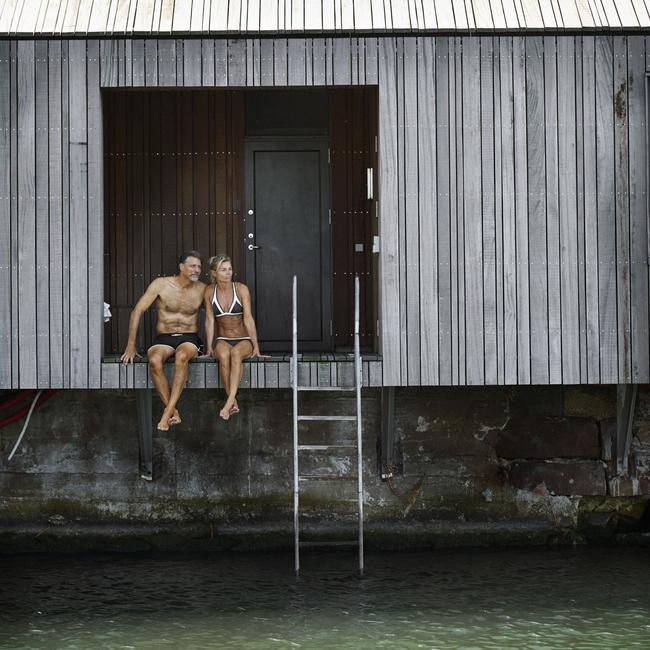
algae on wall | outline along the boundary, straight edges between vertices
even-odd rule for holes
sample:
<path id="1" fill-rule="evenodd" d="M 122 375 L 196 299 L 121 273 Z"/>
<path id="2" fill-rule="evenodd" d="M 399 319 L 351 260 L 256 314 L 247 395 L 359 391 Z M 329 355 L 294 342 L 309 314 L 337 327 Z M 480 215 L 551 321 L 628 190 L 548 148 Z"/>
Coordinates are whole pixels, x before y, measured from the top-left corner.
<path id="1" fill-rule="evenodd" d="M 226 423 L 217 417 L 219 398 L 216 391 L 186 390 L 181 401 L 182 425 L 154 435 L 154 482 L 138 478 L 138 437 L 135 399 L 131 391 L 60 391 L 34 415 L 21 449 L 10 463 L 6 457 L 20 429 L 20 422 L 0 430 L 0 519 L 7 530 L 41 530 L 41 535 L 64 534 L 128 537 L 128 531 L 166 531 L 157 538 L 223 539 L 227 534 L 290 544 L 292 519 L 291 393 L 286 390 L 242 390 L 240 415 Z M 614 389 L 557 387 L 396 389 L 395 429 L 403 472 L 384 482 L 378 474 L 377 449 L 380 418 L 380 398 L 378 390 L 364 390 L 364 501 L 369 539 L 419 543 L 542 543 L 549 540 L 562 543 L 644 528 L 646 496 L 617 500 L 610 496 L 612 466 L 602 459 L 602 443 L 616 402 Z M 301 500 L 304 525 L 337 536 L 353 531 L 356 511 L 356 483 L 327 481 L 305 490 Z M 325 454 L 311 458 L 310 472 L 339 472 L 355 467 L 355 457 Z M 635 426 L 637 449 L 650 425 L 649 396 L 642 392 Z M 327 434 L 329 443 L 349 439 L 344 423 L 332 423 L 328 431 L 308 430 L 304 436 L 312 442 Z M 328 395 L 326 408 L 354 412 L 353 398 Z M 305 410 L 322 408 L 322 395 L 308 395 Z M 572 493 L 572 485 L 583 485 L 591 497 Z M 594 497 L 600 499 L 597 512 L 592 506 Z"/>

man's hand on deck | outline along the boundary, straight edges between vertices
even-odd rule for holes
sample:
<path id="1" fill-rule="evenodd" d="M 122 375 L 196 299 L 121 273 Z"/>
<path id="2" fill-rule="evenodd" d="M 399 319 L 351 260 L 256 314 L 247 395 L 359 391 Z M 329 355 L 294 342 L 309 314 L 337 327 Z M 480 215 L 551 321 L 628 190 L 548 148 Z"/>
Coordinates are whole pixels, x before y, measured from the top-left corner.
<path id="1" fill-rule="evenodd" d="M 136 345 L 128 344 L 127 345 L 124 352 L 120 358 L 121 362 L 124 364 L 132 363 L 135 358 L 141 358 L 141 355 L 139 355 L 135 346 Z"/>

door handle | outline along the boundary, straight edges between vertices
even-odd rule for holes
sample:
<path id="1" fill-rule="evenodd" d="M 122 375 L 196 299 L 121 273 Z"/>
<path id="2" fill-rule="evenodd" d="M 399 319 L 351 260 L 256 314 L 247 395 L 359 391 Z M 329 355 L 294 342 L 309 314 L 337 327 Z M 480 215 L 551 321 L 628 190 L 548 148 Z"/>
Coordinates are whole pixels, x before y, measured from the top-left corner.
<path id="1" fill-rule="evenodd" d="M 262 248 L 261 247 L 253 244 L 249 244 L 248 246 L 248 250 L 251 251 L 258 249 Z"/>

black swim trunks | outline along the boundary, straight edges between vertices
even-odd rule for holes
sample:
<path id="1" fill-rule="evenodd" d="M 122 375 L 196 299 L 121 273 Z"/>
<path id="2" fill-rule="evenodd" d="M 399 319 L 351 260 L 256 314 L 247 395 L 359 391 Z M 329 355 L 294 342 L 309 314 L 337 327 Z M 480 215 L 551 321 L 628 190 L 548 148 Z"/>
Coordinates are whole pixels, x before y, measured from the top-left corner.
<path id="1" fill-rule="evenodd" d="M 182 343 L 192 343 L 201 355 L 203 348 L 203 342 L 196 333 L 166 333 L 157 335 L 151 347 L 158 345 L 162 345 L 173 348 L 175 351 Z"/>

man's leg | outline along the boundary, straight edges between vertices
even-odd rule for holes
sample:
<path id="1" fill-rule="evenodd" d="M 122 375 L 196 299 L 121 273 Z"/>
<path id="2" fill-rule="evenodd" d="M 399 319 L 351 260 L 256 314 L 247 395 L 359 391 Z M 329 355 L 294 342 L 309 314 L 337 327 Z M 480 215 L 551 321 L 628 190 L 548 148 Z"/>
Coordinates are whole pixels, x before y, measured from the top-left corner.
<path id="1" fill-rule="evenodd" d="M 188 374 L 188 365 L 191 360 L 198 356 L 198 349 L 191 343 L 183 343 L 176 348 L 175 359 L 175 371 L 170 396 L 157 428 L 164 431 L 168 430 L 170 425 L 170 420 L 175 414 L 176 405 L 185 386 Z"/>
<path id="2" fill-rule="evenodd" d="M 155 345 L 148 349 L 149 366 L 154 386 L 164 405 L 167 406 L 171 392 L 167 378 L 164 371 L 164 364 L 170 357 L 174 355 L 175 350 L 171 346 L 165 345 Z M 180 415 L 176 409 L 175 409 L 169 424 L 175 425 L 181 422 Z"/>
<path id="3" fill-rule="evenodd" d="M 167 378 L 164 372 L 164 362 L 174 354 L 174 349 L 166 345 L 154 345 L 148 349 L 148 359 L 150 372 L 154 386 L 164 405 L 167 405 L 171 392 Z"/>
<path id="4" fill-rule="evenodd" d="M 228 398 L 225 405 L 220 412 L 220 416 L 227 421 L 232 413 L 233 406 L 236 406 L 236 397 L 243 371 L 243 359 L 250 357 L 253 349 L 251 341 L 242 341 L 231 349 L 230 358 L 230 372 Z"/>

